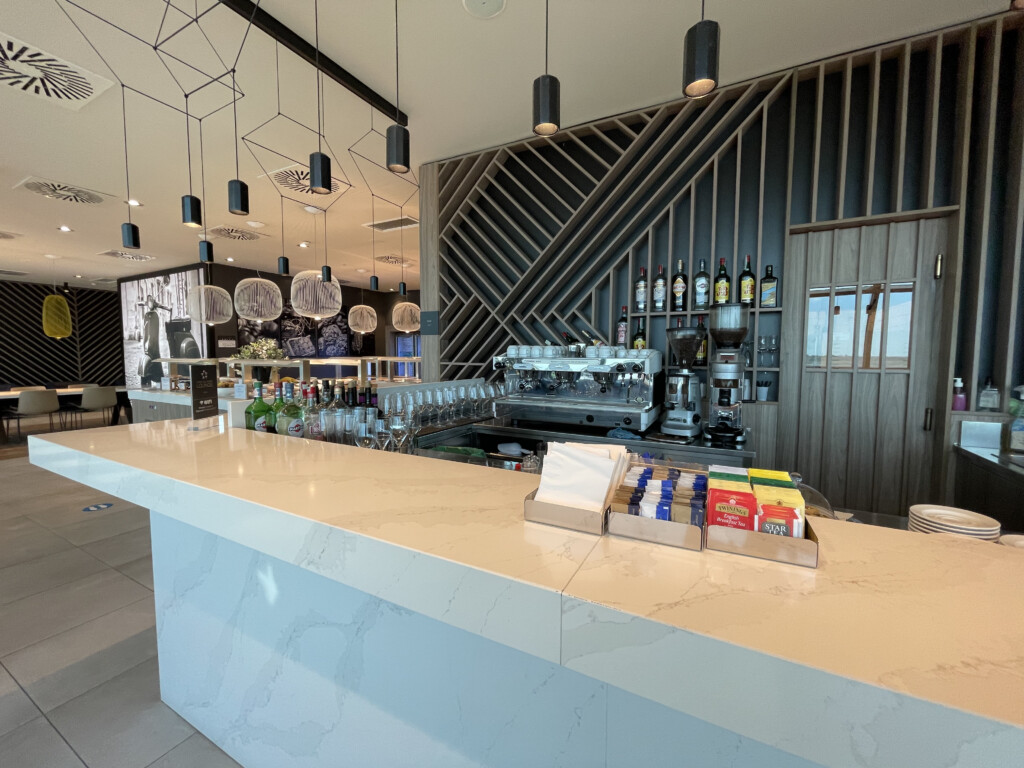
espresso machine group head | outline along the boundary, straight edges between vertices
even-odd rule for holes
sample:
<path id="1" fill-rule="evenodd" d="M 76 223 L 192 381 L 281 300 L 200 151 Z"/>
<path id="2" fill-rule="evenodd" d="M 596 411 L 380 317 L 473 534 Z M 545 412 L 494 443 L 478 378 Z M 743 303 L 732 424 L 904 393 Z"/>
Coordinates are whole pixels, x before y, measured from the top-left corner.
<path id="1" fill-rule="evenodd" d="M 746 440 L 741 418 L 741 402 L 745 363 L 741 345 L 745 339 L 748 327 L 748 306 L 738 303 L 714 305 L 710 311 L 709 329 L 716 348 L 709 367 L 710 388 L 708 424 L 705 428 L 705 438 L 719 444 L 741 443 Z"/>
<path id="2" fill-rule="evenodd" d="M 706 331 L 702 328 L 668 328 L 667 337 L 669 346 L 677 361 L 679 369 L 676 373 L 668 375 L 666 382 L 665 415 L 662 421 L 662 431 L 666 434 L 685 437 L 696 437 L 702 432 L 701 401 L 701 387 L 699 378 L 692 369 L 692 365 L 706 337 Z"/>

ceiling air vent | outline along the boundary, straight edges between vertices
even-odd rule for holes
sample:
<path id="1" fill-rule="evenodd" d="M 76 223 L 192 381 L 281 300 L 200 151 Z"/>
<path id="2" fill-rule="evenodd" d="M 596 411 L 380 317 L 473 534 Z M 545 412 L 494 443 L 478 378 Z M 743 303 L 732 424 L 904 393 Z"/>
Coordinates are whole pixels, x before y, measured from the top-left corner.
<path id="1" fill-rule="evenodd" d="M 367 227 L 382 232 L 418 226 L 418 220 L 408 217 L 401 217 L 393 219 L 364 224 Z"/>
<path id="2" fill-rule="evenodd" d="M 198 234 L 200 239 L 214 240 L 215 239 L 229 239 L 239 241 L 254 241 L 266 236 L 254 231 L 227 226 L 223 226 L 212 227 L 205 233 L 206 237 L 202 233 Z"/>
<path id="3" fill-rule="evenodd" d="M 379 263 L 395 266 L 402 266 L 409 267 L 413 265 L 407 260 L 403 261 L 401 257 L 395 254 L 388 254 L 390 255 L 378 256 L 375 260 Z"/>
<path id="4" fill-rule="evenodd" d="M 156 259 L 156 257 L 148 254 L 121 251 L 117 250 L 108 250 L 97 255 L 111 257 L 133 262 L 148 262 Z"/>
<path id="5" fill-rule="evenodd" d="M 47 53 L 4 33 L 0 33 L 0 84 L 5 84 L 17 91 L 58 104 L 72 110 L 77 110 L 94 99 L 112 85 L 111 81 L 74 64 Z"/>
<path id="6" fill-rule="evenodd" d="M 98 284 L 112 284 L 117 282 L 117 278 L 109 277 L 104 277 L 98 278 L 91 282 Z"/>
<path id="7" fill-rule="evenodd" d="M 14 277 L 23 276 L 27 276 L 28 272 L 16 271 L 17 270 L 0 269 L 0 276 L 10 276 Z"/>
<path id="8" fill-rule="evenodd" d="M 309 185 L 309 173 L 308 168 L 291 168 L 272 173 L 271 177 L 277 184 L 286 189 L 316 197 L 322 197 L 317 193 L 313 192 Z M 342 187 L 336 179 L 332 178 L 331 183 L 331 194 L 337 193 Z"/>
<path id="9" fill-rule="evenodd" d="M 20 233 L 16 233 L 3 231 L 0 231 L 0 240 L 10 240 L 15 239 L 22 236 Z"/>
<path id="10" fill-rule="evenodd" d="M 102 204 L 110 195 L 96 191 L 30 176 L 20 182 L 16 187 L 20 186 L 33 193 L 52 199 L 81 204 Z"/>

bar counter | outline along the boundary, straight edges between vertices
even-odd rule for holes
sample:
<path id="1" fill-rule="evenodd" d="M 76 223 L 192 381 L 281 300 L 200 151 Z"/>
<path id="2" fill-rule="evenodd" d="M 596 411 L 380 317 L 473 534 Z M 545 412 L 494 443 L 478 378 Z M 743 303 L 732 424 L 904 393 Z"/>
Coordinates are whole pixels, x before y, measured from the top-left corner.
<path id="1" fill-rule="evenodd" d="M 523 498 L 537 486 L 537 476 L 231 429 L 188 431 L 186 421 L 166 421 L 29 438 L 32 463 L 151 510 L 162 699 L 247 768 L 284 765 L 591 766 L 675 765 L 728 766 L 1011 766 L 1024 761 L 1024 552 L 990 543 L 814 519 L 821 555 L 816 571 L 710 551 L 698 553 L 637 541 L 588 535 L 523 521 Z"/>

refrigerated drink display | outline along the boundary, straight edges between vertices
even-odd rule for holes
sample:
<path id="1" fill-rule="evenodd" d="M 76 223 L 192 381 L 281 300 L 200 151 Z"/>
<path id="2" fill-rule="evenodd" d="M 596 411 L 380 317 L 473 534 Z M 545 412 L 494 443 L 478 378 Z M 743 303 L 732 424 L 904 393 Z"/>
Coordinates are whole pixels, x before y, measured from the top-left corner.
<path id="1" fill-rule="evenodd" d="M 684 270 L 683 259 L 677 260 L 677 269 L 672 279 L 672 311 L 680 312 L 686 310 L 687 296 L 687 276 Z"/>
<path id="2" fill-rule="evenodd" d="M 660 312 L 665 310 L 665 306 L 667 290 L 667 281 L 664 273 L 664 269 L 663 265 L 658 265 L 658 273 L 653 282 L 652 297 L 653 311 Z"/>
<path id="3" fill-rule="evenodd" d="M 724 257 L 720 259 L 720 266 L 714 282 L 714 304 L 724 304 L 729 303 L 731 294 L 731 280 L 727 270 Z"/>
<path id="4" fill-rule="evenodd" d="M 756 277 L 751 269 L 751 257 L 747 253 L 746 258 L 745 266 L 739 277 L 740 291 L 740 303 L 750 306 L 754 304 L 754 297 L 756 281 Z"/>
<path id="5" fill-rule="evenodd" d="M 640 266 L 639 275 L 634 284 L 634 301 L 636 312 L 647 312 L 647 282 L 646 269 Z"/>
<path id="6" fill-rule="evenodd" d="M 765 274 L 760 283 L 760 306 L 763 308 L 774 308 L 778 306 L 778 294 L 777 289 L 778 279 L 773 274 L 773 266 L 769 264 L 766 268 Z"/>
<path id="7" fill-rule="evenodd" d="M 711 301 L 711 287 L 710 276 L 705 267 L 705 260 L 701 259 L 699 263 L 700 268 L 694 280 L 694 297 L 693 310 L 705 310 L 709 309 Z"/>
<path id="8" fill-rule="evenodd" d="M 627 310 L 627 306 L 623 305 L 621 309 L 621 315 L 617 322 L 616 331 L 616 344 L 620 346 L 626 346 L 628 339 L 628 328 L 629 324 Z"/>
<path id="9" fill-rule="evenodd" d="M 267 432 L 267 414 L 271 410 L 269 405 L 263 400 L 262 389 L 262 383 L 256 380 L 253 385 L 254 389 L 254 400 L 245 408 L 245 421 L 246 429 L 263 432 Z"/>

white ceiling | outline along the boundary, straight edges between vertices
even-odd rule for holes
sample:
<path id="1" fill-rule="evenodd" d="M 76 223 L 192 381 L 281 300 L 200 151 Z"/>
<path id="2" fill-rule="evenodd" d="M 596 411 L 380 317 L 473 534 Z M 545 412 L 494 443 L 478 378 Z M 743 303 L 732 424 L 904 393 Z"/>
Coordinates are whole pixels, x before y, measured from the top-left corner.
<path id="1" fill-rule="evenodd" d="M 119 226 L 126 218 L 121 95 L 116 79 L 183 109 L 184 98 L 155 52 L 61 0 L 7 0 L 0 5 L 0 31 L 113 81 L 114 85 L 76 112 L 0 84 L 0 230 L 19 233 L 15 240 L 0 240 L 0 268 L 27 271 L 26 281 L 68 280 L 75 285 L 197 261 L 197 234 L 180 224 L 180 196 L 188 191 L 184 115 L 128 91 L 129 141 L 133 196 L 145 204 L 132 213 L 142 232 L 142 251 L 158 258 L 142 265 L 95 254 L 120 247 Z M 410 117 L 413 166 L 529 136 L 532 80 L 543 71 L 544 0 L 507 0 L 507 7 L 490 21 L 469 16 L 459 0 L 400 0 L 401 107 Z M 562 124 L 570 125 L 679 98 L 681 86 L 682 37 L 700 13 L 700 0 L 552 0 L 550 8 L 550 71 L 562 80 Z M 708 0 L 707 14 L 721 23 L 721 79 L 727 83 L 1001 11 L 1006 0 Z M 405 252 L 409 286 L 418 286 L 418 229 L 371 237 L 371 196 L 360 170 L 377 196 L 403 201 L 416 190 L 406 181 L 349 155 L 350 146 L 383 163 L 384 139 L 371 133 L 371 108 L 339 85 L 324 78 L 324 133 L 335 156 L 334 173 L 355 185 L 328 212 L 328 258 L 338 277 L 365 285 L 372 267 L 371 257 Z M 236 266 L 273 270 L 281 250 L 280 198 L 249 150 L 240 147 L 240 177 L 250 184 L 250 216 L 236 217 L 226 211 L 226 183 L 235 176 L 231 107 L 203 120 L 207 224 L 247 228 L 246 220 L 265 222 L 259 242 L 214 241 L 218 262 L 232 256 Z M 388 99 L 394 99 L 394 6 L 390 0 L 320 0 L 320 41 L 323 52 Z M 237 68 L 239 134 L 247 134 L 278 113 L 274 42 L 255 28 L 246 39 Z M 298 202 L 286 201 L 283 245 L 295 268 L 323 264 L 323 216 L 306 214 Z M 312 68 L 281 47 L 281 112 L 313 127 L 316 123 L 316 82 Z M 156 38 L 166 0 L 75 0 L 80 5 L 146 39 Z M 203 17 L 202 29 L 228 65 L 239 50 L 247 23 L 222 6 Z M 315 136 L 278 117 L 252 137 L 302 162 L 315 147 Z M 31 175 L 110 194 L 102 205 L 73 204 L 37 196 L 15 186 Z M 218 76 L 226 69 L 193 26 L 168 44 L 167 51 Z M 312 43 L 314 0 L 262 0 L 260 6 Z M 230 100 L 230 90 L 213 84 L 191 99 L 192 110 L 204 113 Z M 193 188 L 201 195 L 197 122 L 193 121 Z M 400 268 L 377 267 L 384 289 L 398 284 Z M 169 60 L 174 73 L 194 88 L 200 76 Z M 256 149 L 268 171 L 290 164 Z M 211 7 L 213 0 L 172 0 L 186 9 Z M 377 200 L 377 219 L 394 218 L 398 210 Z M 165 29 L 183 25 L 185 16 L 169 9 Z M 320 223 L 316 254 L 296 243 L 314 240 L 314 222 Z M 79 33 L 62 8 L 78 23 L 114 73 Z M 405 206 L 404 213 L 418 218 L 417 194 Z M 372 126 L 383 132 L 390 120 L 377 113 Z"/>

